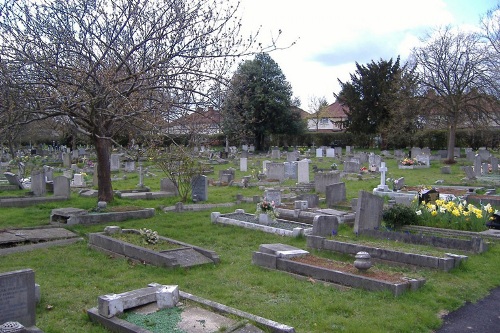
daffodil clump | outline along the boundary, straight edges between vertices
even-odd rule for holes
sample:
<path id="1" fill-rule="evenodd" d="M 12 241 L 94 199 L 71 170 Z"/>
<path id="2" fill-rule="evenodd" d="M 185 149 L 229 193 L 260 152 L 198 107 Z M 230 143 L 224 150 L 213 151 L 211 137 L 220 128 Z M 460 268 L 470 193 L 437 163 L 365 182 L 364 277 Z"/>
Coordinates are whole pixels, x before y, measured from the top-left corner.
<path id="1" fill-rule="evenodd" d="M 491 219 L 493 219 L 492 214 L 498 212 L 489 204 L 483 205 L 479 208 L 472 204 L 459 200 L 448 201 L 439 199 L 432 203 L 422 202 L 415 213 L 419 216 L 419 224 L 424 226 L 435 227 L 459 230 L 476 231 L 482 231 L 487 229 L 486 223 Z"/>

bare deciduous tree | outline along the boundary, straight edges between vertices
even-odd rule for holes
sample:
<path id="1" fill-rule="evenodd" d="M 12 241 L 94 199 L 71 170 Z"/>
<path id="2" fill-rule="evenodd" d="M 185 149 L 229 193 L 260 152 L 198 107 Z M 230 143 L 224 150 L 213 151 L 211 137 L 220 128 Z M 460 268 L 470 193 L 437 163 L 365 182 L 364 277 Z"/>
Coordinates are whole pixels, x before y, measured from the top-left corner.
<path id="1" fill-rule="evenodd" d="M 34 2 L 30 0 L 4 0 L 0 7 L 0 33 L 2 37 L 0 48 L 1 63 L 17 67 L 17 78 L 25 96 L 31 100 L 29 121 L 54 117 L 90 137 L 96 148 L 98 159 L 98 200 L 110 202 L 113 198 L 109 159 L 114 136 L 128 127 L 148 126 L 152 132 L 156 124 L 172 110 L 188 109 L 205 98 L 207 88 L 213 81 L 222 80 L 237 56 L 248 54 L 256 36 L 243 40 L 239 31 L 241 25 L 237 17 L 238 6 L 224 6 L 222 1 L 184 0 L 42 0 Z"/>
<path id="2" fill-rule="evenodd" d="M 488 121 L 496 111 L 492 106 L 496 99 L 491 96 L 488 76 L 489 70 L 484 44 L 478 34 L 456 31 L 449 27 L 436 29 L 433 34 L 429 34 L 424 40 L 424 46 L 414 49 L 412 53 L 419 76 L 419 84 L 422 89 L 421 94 L 428 112 L 427 117 L 428 121 L 437 120 L 446 126 L 448 131 L 447 149 L 448 149 L 447 161 L 453 163 L 456 132 L 458 125 L 463 125 L 471 127 L 488 126 Z"/>

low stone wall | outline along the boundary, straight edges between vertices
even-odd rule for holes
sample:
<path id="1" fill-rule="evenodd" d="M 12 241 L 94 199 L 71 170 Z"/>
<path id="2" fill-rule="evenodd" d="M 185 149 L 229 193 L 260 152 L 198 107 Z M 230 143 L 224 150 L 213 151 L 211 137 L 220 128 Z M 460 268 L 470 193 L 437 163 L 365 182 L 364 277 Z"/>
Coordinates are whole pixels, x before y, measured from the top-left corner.
<path id="1" fill-rule="evenodd" d="M 466 260 L 467 256 L 448 254 L 444 258 L 438 257 L 397 251 L 384 249 L 358 244 L 337 241 L 327 239 L 324 237 L 309 235 L 307 238 L 307 246 L 314 249 L 330 251 L 354 255 L 359 252 L 363 251 L 369 253 L 372 259 L 376 259 L 417 266 L 438 269 L 448 272 L 450 270 L 459 266 L 461 261 Z"/>

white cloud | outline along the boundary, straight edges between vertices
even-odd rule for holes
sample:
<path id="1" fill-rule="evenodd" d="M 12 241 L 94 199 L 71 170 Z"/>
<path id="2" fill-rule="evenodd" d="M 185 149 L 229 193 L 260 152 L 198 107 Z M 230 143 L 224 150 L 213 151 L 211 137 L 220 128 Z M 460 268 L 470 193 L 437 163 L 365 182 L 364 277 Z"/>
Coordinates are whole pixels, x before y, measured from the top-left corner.
<path id="1" fill-rule="evenodd" d="M 283 31 L 279 41 L 279 45 L 288 45 L 295 41 L 295 45 L 287 49 L 273 52 L 270 55 L 279 65 L 293 87 L 294 95 L 301 98 L 303 108 L 307 110 L 308 101 L 311 96 L 326 97 L 329 102 L 333 102 L 333 92 L 339 92 L 338 77 L 343 81 L 349 80 L 349 74 L 355 72 L 355 62 L 364 64 L 374 60 L 396 58 L 399 54 L 403 60 L 408 56 L 412 47 L 416 46 L 426 29 L 455 23 L 459 20 L 455 17 L 464 0 L 422 0 L 418 1 L 390 0 L 369 1 L 353 0 L 343 2 L 322 0 L 313 0 L 296 2 L 287 0 L 241 0 L 241 14 L 245 33 L 255 32 L 260 26 L 260 40 L 264 45 L 277 35 L 279 30 Z M 460 24 L 464 23 L 463 19 L 469 17 L 472 23 L 479 21 L 479 16 L 472 13 L 468 7 L 469 13 L 462 13 Z M 474 0 L 484 8 L 483 13 L 488 9 L 488 0 Z"/>

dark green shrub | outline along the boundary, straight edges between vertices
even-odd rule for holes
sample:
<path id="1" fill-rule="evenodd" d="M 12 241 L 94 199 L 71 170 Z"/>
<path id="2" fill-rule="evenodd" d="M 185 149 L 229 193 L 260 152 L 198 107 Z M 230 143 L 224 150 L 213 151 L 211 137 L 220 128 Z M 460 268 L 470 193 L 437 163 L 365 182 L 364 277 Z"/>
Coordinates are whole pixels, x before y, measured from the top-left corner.
<path id="1" fill-rule="evenodd" d="M 387 228 L 391 229 L 395 229 L 404 225 L 408 225 L 417 224 L 418 217 L 414 209 L 408 206 L 399 204 L 394 204 L 391 208 L 384 210 L 382 218 L 384 223 Z"/>

